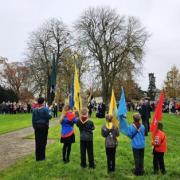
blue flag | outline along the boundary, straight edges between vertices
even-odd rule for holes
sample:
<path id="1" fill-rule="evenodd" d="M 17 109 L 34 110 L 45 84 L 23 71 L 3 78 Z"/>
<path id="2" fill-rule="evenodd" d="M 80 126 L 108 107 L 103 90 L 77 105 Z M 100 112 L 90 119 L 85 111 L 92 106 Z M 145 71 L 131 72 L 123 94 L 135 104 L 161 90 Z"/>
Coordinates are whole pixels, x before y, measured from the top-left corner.
<path id="1" fill-rule="evenodd" d="M 72 78 L 71 92 L 70 101 L 69 103 L 71 110 L 74 106 L 74 74 Z"/>
<path id="2" fill-rule="evenodd" d="M 126 135 L 127 135 L 128 127 L 128 123 L 126 119 L 127 108 L 126 105 L 125 96 L 124 91 L 122 86 L 122 90 L 120 99 L 118 108 L 117 115 L 119 120 L 119 124 L 120 128 L 119 128 L 122 133 Z"/>
<path id="3" fill-rule="evenodd" d="M 127 110 L 125 98 L 125 96 L 124 91 L 122 86 L 122 90 L 120 99 L 117 113 L 118 117 L 121 115 L 122 115 L 126 116 Z"/>

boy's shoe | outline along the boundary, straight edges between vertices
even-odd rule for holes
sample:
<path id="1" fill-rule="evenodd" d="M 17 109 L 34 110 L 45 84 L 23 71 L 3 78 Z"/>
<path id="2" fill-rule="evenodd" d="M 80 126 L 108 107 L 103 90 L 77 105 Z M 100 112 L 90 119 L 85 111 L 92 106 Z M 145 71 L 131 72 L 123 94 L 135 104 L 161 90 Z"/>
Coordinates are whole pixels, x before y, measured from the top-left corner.
<path id="1" fill-rule="evenodd" d="M 142 172 L 139 172 L 139 176 L 143 176 L 144 175 L 144 171 L 140 171 Z"/>
<path id="2" fill-rule="evenodd" d="M 64 164 L 71 162 L 69 160 L 69 159 L 63 159 Z"/>
<path id="3" fill-rule="evenodd" d="M 158 171 L 154 171 L 153 174 L 156 175 L 158 174 Z"/>
<path id="4" fill-rule="evenodd" d="M 167 172 L 166 171 L 162 171 L 162 173 L 164 176 Z"/>
<path id="5" fill-rule="evenodd" d="M 86 168 L 87 166 L 86 165 L 82 166 L 81 164 L 81 168 Z"/>
<path id="6" fill-rule="evenodd" d="M 88 167 L 91 169 L 95 169 L 95 165 L 91 166 Z"/>

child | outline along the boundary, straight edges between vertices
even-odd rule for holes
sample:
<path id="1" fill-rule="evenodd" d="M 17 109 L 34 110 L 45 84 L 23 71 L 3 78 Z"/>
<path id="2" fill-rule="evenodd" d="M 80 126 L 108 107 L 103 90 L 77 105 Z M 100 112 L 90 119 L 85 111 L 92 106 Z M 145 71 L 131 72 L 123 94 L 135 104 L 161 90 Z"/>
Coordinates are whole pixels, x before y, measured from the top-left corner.
<path id="1" fill-rule="evenodd" d="M 64 163 L 68 163 L 69 161 L 70 154 L 71 150 L 71 146 L 75 141 L 75 136 L 73 126 L 77 121 L 77 118 L 74 112 L 72 112 L 69 105 L 65 105 L 63 109 L 62 116 L 61 114 L 60 122 L 62 126 L 61 133 L 61 143 L 63 143 L 63 150 L 62 148 L 63 159 Z"/>
<path id="2" fill-rule="evenodd" d="M 117 136 L 119 136 L 119 130 L 116 128 L 115 127 L 112 122 L 113 116 L 111 115 L 106 115 L 106 121 L 107 121 L 106 125 L 102 126 L 102 131 L 101 129 L 102 136 L 106 138 L 105 141 L 106 154 L 107 158 L 107 163 L 108 173 L 116 171 L 115 170 L 115 157 L 117 142 Z"/>
<path id="3" fill-rule="evenodd" d="M 135 168 L 134 173 L 135 175 L 139 176 L 144 174 L 144 157 L 145 139 L 145 129 L 144 125 L 140 123 L 141 116 L 139 116 L 141 115 L 137 113 L 133 115 L 133 119 L 134 123 L 129 126 L 128 126 L 126 118 L 122 115 L 118 118 L 120 118 L 120 130 L 126 135 L 130 138 L 131 138 L 131 144 L 133 152 L 134 160 L 135 164 Z"/>
<path id="4" fill-rule="evenodd" d="M 164 153 L 165 153 L 167 149 L 167 145 L 166 136 L 164 132 L 162 131 L 163 127 L 162 123 L 158 123 L 158 130 L 153 140 L 152 145 L 154 146 L 153 153 L 153 162 L 154 174 L 157 174 L 159 170 L 159 167 L 161 172 L 163 174 L 167 173 L 166 172 L 164 162 Z"/>
<path id="5" fill-rule="evenodd" d="M 80 119 L 77 122 L 77 127 L 79 128 L 80 132 L 80 144 L 81 162 L 81 166 L 82 168 L 86 168 L 86 151 L 87 151 L 89 163 L 89 168 L 93 168 L 95 167 L 94 163 L 93 146 L 93 130 L 95 129 L 94 124 L 91 120 L 88 119 L 88 109 L 86 108 L 82 108 L 80 115 Z"/>

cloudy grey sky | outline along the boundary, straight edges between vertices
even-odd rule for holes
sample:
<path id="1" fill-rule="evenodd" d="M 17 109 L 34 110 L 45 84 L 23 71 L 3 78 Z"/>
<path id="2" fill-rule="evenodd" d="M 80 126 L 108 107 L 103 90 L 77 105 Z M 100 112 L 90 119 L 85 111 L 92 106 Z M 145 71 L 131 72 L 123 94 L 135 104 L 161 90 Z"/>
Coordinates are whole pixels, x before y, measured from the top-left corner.
<path id="1" fill-rule="evenodd" d="M 151 34 L 151 37 L 147 44 L 146 56 L 144 58 L 144 63 L 143 74 L 137 78 L 140 85 L 145 91 L 148 87 L 148 73 L 153 72 L 156 77 L 156 87 L 161 88 L 167 72 L 175 63 L 180 69 L 180 0 L 0 0 L 0 56 L 6 57 L 11 61 L 23 60 L 26 47 L 26 43 L 30 32 L 31 32 L 38 28 L 43 22 L 45 20 L 52 17 L 61 18 L 69 27 L 79 17 L 83 10 L 91 6 L 109 6 L 116 9 L 120 15 L 132 15 L 138 18 Z"/>

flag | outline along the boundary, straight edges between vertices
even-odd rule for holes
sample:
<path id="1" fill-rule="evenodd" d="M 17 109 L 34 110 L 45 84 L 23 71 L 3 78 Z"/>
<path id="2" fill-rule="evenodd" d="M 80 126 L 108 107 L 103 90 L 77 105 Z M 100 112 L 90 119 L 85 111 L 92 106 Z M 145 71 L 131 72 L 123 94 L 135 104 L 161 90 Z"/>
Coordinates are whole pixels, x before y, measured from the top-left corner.
<path id="1" fill-rule="evenodd" d="M 80 94 L 80 85 L 78 75 L 77 69 L 75 64 L 74 80 L 74 107 L 79 111 L 81 109 L 82 105 L 82 100 Z"/>
<path id="2" fill-rule="evenodd" d="M 150 126 L 150 131 L 152 132 L 152 136 L 153 138 L 155 134 L 157 130 L 157 128 L 158 122 L 162 120 L 162 108 L 164 100 L 164 93 L 161 91 L 158 103 L 157 104 L 153 118 L 153 119 Z"/>
<path id="3" fill-rule="evenodd" d="M 122 115 L 126 116 L 127 110 L 125 96 L 123 86 L 122 88 L 121 95 L 118 108 L 118 116 Z"/>
<path id="4" fill-rule="evenodd" d="M 126 119 L 126 116 L 127 110 L 125 96 L 124 91 L 122 86 L 122 88 L 121 95 L 118 108 L 117 114 L 119 121 L 119 127 L 120 131 L 126 135 L 127 135 L 128 127 L 128 123 Z"/>
<path id="5" fill-rule="evenodd" d="M 116 98 L 115 100 L 114 90 L 112 89 L 111 99 L 110 102 L 109 111 L 109 115 L 112 115 L 113 117 L 112 123 L 113 123 L 115 127 L 119 127 L 119 123 L 117 117 L 116 118 L 117 109 Z"/>
<path id="6" fill-rule="evenodd" d="M 74 75 L 73 75 L 71 89 L 71 93 L 69 101 L 70 108 L 73 109 L 74 105 Z"/>

